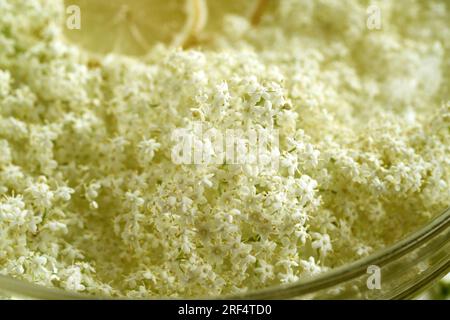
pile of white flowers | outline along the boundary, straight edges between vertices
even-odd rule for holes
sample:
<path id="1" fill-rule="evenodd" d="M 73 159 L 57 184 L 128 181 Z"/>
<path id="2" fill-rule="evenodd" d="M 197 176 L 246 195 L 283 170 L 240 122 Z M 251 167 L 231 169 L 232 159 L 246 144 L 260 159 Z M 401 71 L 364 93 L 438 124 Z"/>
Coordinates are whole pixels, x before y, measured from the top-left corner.
<path id="1" fill-rule="evenodd" d="M 197 49 L 182 50 L 157 45 L 142 59 L 110 55 L 96 59 L 63 39 L 65 11 L 61 0 L 0 0 L 0 273 L 46 286 L 95 294 L 136 297 L 161 296 L 198 296 L 232 294 L 283 283 L 290 283 L 358 259 L 396 241 L 421 226 L 450 205 L 450 24 L 449 5 L 442 1 L 381 1 L 383 30 L 369 30 L 366 26 L 366 1 L 350 0 L 323 1 L 289 0 L 277 1 L 262 19 L 260 26 L 252 28 L 242 16 L 225 16 L 222 30 Z M 173 163 L 171 134 L 178 128 L 190 128 L 197 120 L 212 128 L 260 128 L 279 131 L 280 169 L 253 170 L 246 165 L 191 165 Z"/>

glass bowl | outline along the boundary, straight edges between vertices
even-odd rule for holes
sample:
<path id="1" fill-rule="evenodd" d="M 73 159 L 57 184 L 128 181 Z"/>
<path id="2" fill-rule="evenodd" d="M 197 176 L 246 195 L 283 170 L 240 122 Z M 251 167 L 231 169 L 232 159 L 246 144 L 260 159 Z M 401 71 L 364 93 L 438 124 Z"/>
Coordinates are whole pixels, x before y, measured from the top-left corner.
<path id="1" fill-rule="evenodd" d="M 225 298 L 238 299 L 410 299 L 415 298 L 433 285 L 450 271 L 450 207 L 419 230 L 400 241 L 367 257 L 311 278 L 301 280 L 295 284 L 272 287 L 256 291 L 250 291 L 241 295 L 231 296 L 207 297 L 203 298 L 221 299 Z M 52 288 L 43 287 L 5 276 L 0 276 L 0 296 L 15 299 L 108 299 L 108 297 L 86 295 Z"/>

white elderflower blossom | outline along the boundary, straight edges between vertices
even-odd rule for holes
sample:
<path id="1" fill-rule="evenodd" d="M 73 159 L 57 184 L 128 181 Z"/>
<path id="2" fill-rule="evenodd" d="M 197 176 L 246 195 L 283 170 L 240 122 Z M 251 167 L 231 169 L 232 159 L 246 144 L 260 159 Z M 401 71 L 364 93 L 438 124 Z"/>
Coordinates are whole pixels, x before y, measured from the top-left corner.
<path id="1" fill-rule="evenodd" d="M 321 270 L 320 266 L 316 263 L 315 258 L 311 256 L 306 260 L 302 260 L 301 259 L 300 264 L 307 274 L 311 275 L 315 275 L 321 272 Z"/>
<path id="2" fill-rule="evenodd" d="M 34 202 L 38 207 L 49 208 L 50 208 L 51 205 L 54 197 L 54 193 L 50 188 L 45 182 L 37 182 L 39 183 L 34 183 L 29 186 L 25 191 L 30 195 Z"/>
<path id="3" fill-rule="evenodd" d="M 154 139 L 147 139 L 149 140 L 145 140 L 141 141 L 138 145 L 139 153 L 139 161 L 144 165 L 148 164 L 149 163 L 153 160 L 156 151 L 160 148 L 161 144 L 156 142 Z"/>
<path id="4" fill-rule="evenodd" d="M 62 187 L 58 188 L 55 194 L 56 196 L 57 197 L 65 201 L 69 201 L 71 199 L 71 195 L 76 191 L 71 188 L 67 187 Z"/>
<path id="5" fill-rule="evenodd" d="M 61 22 L 65 13 L 63 0 L 0 1 L 0 273 L 46 286 L 98 295 L 141 298 L 159 296 L 182 297 L 235 294 L 282 283 L 290 283 L 364 257 L 406 236 L 450 206 L 450 170 L 449 149 L 450 103 L 443 101 L 448 83 L 449 17 L 438 0 L 412 3 L 406 10 L 402 0 L 382 6 L 384 32 L 370 32 L 365 28 L 366 2 L 361 0 L 309 1 L 297 0 L 273 1 L 256 24 L 239 11 L 225 17 L 223 25 L 191 39 L 190 47 L 182 49 L 160 44 L 150 48 L 143 58 L 90 54 L 76 44 L 67 43 Z M 232 131 L 234 140 L 232 159 L 227 149 L 220 149 L 214 136 Z M 255 155 L 248 151 L 260 146 L 247 132 L 261 133 L 267 145 Z M 187 147 L 174 153 L 173 136 L 181 132 Z M 197 132 L 199 122 L 209 136 Z"/>
<path id="6" fill-rule="evenodd" d="M 321 234 L 315 232 L 311 234 L 312 238 L 312 248 L 318 250 L 321 256 L 325 256 L 329 253 L 328 252 L 332 251 L 332 248 L 330 236 L 327 234 Z"/>

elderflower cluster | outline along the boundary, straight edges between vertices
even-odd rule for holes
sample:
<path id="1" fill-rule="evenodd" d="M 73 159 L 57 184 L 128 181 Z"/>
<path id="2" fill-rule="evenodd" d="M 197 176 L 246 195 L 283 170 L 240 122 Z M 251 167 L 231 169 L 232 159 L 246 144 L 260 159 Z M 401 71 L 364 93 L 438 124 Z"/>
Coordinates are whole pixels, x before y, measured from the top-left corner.
<path id="1" fill-rule="evenodd" d="M 252 27 L 243 16 L 224 16 L 223 25 L 200 49 L 179 50 L 158 44 L 143 58 L 108 55 L 100 58 L 91 56 L 63 37 L 65 11 L 62 0 L 0 0 L 0 273 L 45 286 L 92 294 L 135 297 L 172 296 L 206 296 L 231 294 L 296 281 L 353 261 L 397 241 L 450 206 L 450 99 L 448 86 L 450 78 L 450 8 L 442 1 L 380 2 L 384 28 L 373 32 L 365 27 L 366 1 L 354 0 L 319 1 L 287 0 L 273 2 L 257 27 Z M 207 128 L 279 131 L 279 167 L 256 168 L 245 164 L 175 164 L 172 159 L 172 133 L 180 127 L 192 132 L 194 142 L 206 143 L 191 130 L 198 120 Z M 244 135 L 236 138 L 249 145 Z"/>

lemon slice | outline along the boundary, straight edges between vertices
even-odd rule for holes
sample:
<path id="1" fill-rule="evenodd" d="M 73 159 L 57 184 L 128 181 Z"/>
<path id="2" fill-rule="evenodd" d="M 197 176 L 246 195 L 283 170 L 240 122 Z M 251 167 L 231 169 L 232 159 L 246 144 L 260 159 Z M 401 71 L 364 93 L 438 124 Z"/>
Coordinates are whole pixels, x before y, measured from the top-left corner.
<path id="1" fill-rule="evenodd" d="M 79 45 L 89 51 L 102 54 L 111 53 L 116 53 L 128 55 L 144 55 L 155 43 L 163 43 L 177 46 L 181 46 L 202 29 L 206 20 L 206 11 L 203 0 L 77 0 L 65 0 L 66 7 L 73 5 L 80 7 L 81 21 L 80 30 L 65 28 L 65 37 L 70 41 Z"/>
<path id="2" fill-rule="evenodd" d="M 192 35 L 186 43 L 186 47 L 206 44 L 218 34 L 223 33 L 226 22 L 225 19 L 227 15 L 233 15 L 240 16 L 248 20 L 252 26 L 257 26 L 265 12 L 267 12 L 271 0 L 202 0 L 202 4 L 204 5 L 204 10 L 201 11 L 206 13 L 206 15 L 202 16 L 202 28 L 200 28 L 194 33 Z"/>
<path id="3" fill-rule="evenodd" d="M 250 20 L 250 22 L 254 25 L 259 23 L 260 18 L 267 3 L 267 0 L 227 0 L 223 1 L 211 0 L 206 0 L 207 5 L 208 9 L 208 21 L 206 26 L 206 30 L 214 32 L 221 29 L 223 25 L 223 20 L 224 16 L 229 14 L 238 15 L 242 16 Z"/>

